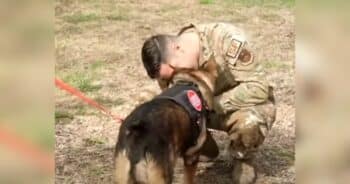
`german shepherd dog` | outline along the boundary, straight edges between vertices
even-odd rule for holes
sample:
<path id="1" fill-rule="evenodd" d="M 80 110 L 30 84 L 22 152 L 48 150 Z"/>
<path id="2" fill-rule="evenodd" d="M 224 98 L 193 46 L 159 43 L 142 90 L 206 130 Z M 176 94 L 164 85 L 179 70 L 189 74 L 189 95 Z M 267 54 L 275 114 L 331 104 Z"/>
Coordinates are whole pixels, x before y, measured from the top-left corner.
<path id="1" fill-rule="evenodd" d="M 218 149 L 215 142 L 210 135 L 205 126 L 206 117 L 199 118 L 199 124 L 192 121 L 187 111 L 179 104 L 169 99 L 157 97 L 136 107 L 127 117 L 121 126 L 115 150 L 115 170 L 116 182 L 119 184 L 168 184 L 172 183 L 174 169 L 177 158 L 182 157 L 184 161 L 184 183 L 193 184 L 197 164 L 203 145 L 214 144 L 216 149 L 213 154 L 204 155 L 213 158 L 218 155 Z M 184 81 L 190 82 L 196 84 L 208 109 L 212 109 L 213 103 L 213 92 L 217 75 L 215 62 L 212 59 L 207 62 L 205 69 L 199 70 L 179 69 L 174 76 L 171 88 L 179 82 Z"/>

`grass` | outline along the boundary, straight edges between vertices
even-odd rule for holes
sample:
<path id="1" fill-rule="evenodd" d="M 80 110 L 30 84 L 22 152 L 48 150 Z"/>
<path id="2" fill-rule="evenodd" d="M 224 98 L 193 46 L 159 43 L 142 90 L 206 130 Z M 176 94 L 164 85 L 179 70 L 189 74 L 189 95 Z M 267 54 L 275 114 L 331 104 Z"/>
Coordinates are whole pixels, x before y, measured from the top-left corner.
<path id="1" fill-rule="evenodd" d="M 105 141 L 102 140 L 97 138 L 85 138 L 87 139 L 83 139 L 83 143 L 84 141 L 85 146 L 90 146 L 101 145 L 105 144 Z"/>
<path id="2" fill-rule="evenodd" d="M 58 76 L 61 76 L 62 80 L 77 89 L 84 93 L 95 92 L 102 88 L 102 85 L 98 84 L 93 84 L 99 80 L 99 76 L 100 69 L 105 66 L 105 61 L 101 60 L 95 60 L 95 62 L 91 62 L 86 68 L 86 65 L 79 66 L 79 65 L 72 66 L 71 69 L 58 71 Z M 55 118 L 56 122 L 60 121 L 60 122 L 64 124 L 70 122 L 70 120 L 74 119 L 74 115 L 97 115 L 93 108 L 82 102 L 74 105 L 71 104 L 70 110 L 63 109 L 59 108 L 58 110 L 56 107 Z M 124 103 L 122 102 L 116 101 L 115 103 Z M 90 96 L 90 93 L 85 95 Z"/>
<path id="3" fill-rule="evenodd" d="M 69 110 L 61 110 L 56 108 L 54 116 L 55 116 L 55 123 L 58 124 L 67 124 L 71 123 L 74 118 L 74 113 L 72 112 L 67 111 Z"/>
<path id="4" fill-rule="evenodd" d="M 66 15 L 63 19 L 68 22 L 71 23 L 76 24 L 84 22 L 93 21 L 100 20 L 98 19 L 102 18 L 97 15 L 92 13 L 90 14 L 85 14 L 78 13 L 71 15 L 67 16 Z"/>
<path id="5" fill-rule="evenodd" d="M 99 69 L 100 68 L 104 65 L 104 61 L 100 60 L 97 60 L 97 61 L 91 64 L 91 69 L 94 70 L 94 71 Z"/>
<path id="6" fill-rule="evenodd" d="M 227 5 L 224 6 L 227 7 L 237 8 L 237 6 L 251 7 L 256 6 L 260 7 L 273 8 L 291 8 L 295 7 L 295 0 L 223 0 L 218 2 L 218 4 L 221 4 L 222 2 Z M 199 0 L 200 5 L 201 4 L 206 5 L 214 4 L 214 0 Z"/>
<path id="7" fill-rule="evenodd" d="M 172 4 L 166 4 L 162 6 L 159 10 L 160 12 L 165 13 L 163 14 L 169 13 L 173 11 L 177 11 L 182 8 L 181 6 Z"/>
<path id="8" fill-rule="evenodd" d="M 215 1 L 213 0 L 200 0 L 200 2 L 199 0 L 200 4 L 211 4 Z"/>
<path id="9" fill-rule="evenodd" d="M 86 115 L 88 110 L 88 108 L 91 108 L 86 104 L 80 104 L 74 107 L 76 110 L 76 112 L 75 113 L 79 115 Z"/>
<path id="10" fill-rule="evenodd" d="M 82 71 L 78 70 L 73 70 L 68 73 L 63 79 L 64 81 L 78 89 L 83 92 L 91 92 L 99 90 L 102 86 L 93 84 L 93 82 L 97 80 L 97 73 L 96 75 L 97 70 L 98 70 L 104 66 L 104 61 L 100 60 L 96 60 L 94 63 L 90 64 L 90 65 L 87 70 Z"/>
<path id="11" fill-rule="evenodd" d="M 114 11 L 110 14 L 105 17 L 109 20 L 116 21 L 126 21 L 130 20 L 130 17 L 127 11 L 127 10 L 120 8 L 119 7 L 118 11 Z"/>
<path id="12" fill-rule="evenodd" d="M 262 13 L 261 18 L 267 21 L 272 22 L 276 21 L 281 20 L 281 17 L 279 15 L 275 14 L 263 14 Z"/>
<path id="13" fill-rule="evenodd" d="M 105 173 L 104 168 L 100 167 L 92 166 L 94 167 L 89 168 L 89 174 L 94 177 L 97 178 L 101 177 L 101 176 L 105 175 Z"/>
<path id="14" fill-rule="evenodd" d="M 293 164 L 295 160 L 295 154 L 291 151 L 286 150 L 279 148 L 274 148 L 271 150 L 276 156 L 280 157 L 288 163 L 288 164 L 293 165 Z"/>
<path id="15" fill-rule="evenodd" d="M 65 119 L 65 118 L 69 119 L 73 119 L 73 115 L 66 111 L 55 111 L 55 115 L 54 113 L 55 117 L 55 120 L 61 119 Z"/>
<path id="16" fill-rule="evenodd" d="M 65 33 L 66 34 L 79 34 L 83 32 L 83 29 L 80 27 L 76 25 L 70 24 L 69 24 L 65 26 L 60 31 Z"/>
<path id="17" fill-rule="evenodd" d="M 56 122 L 60 122 L 61 124 L 65 124 L 69 123 L 73 120 L 75 115 L 101 115 L 101 113 L 94 108 L 83 102 L 78 101 L 80 102 L 69 107 L 62 107 L 56 108 L 55 114 L 55 118 Z"/>
<path id="18" fill-rule="evenodd" d="M 114 100 L 109 99 L 101 97 L 96 97 L 94 100 L 99 103 L 103 105 L 109 106 L 116 105 L 116 106 L 121 105 L 125 103 L 125 100 L 121 98 L 118 98 Z"/>
<path id="19" fill-rule="evenodd" d="M 249 7 L 255 6 L 266 7 L 278 8 L 283 7 L 291 8 L 295 6 L 295 0 L 224 0 L 228 3 L 236 5 L 241 5 Z"/>
<path id="20" fill-rule="evenodd" d="M 116 21 L 121 21 L 125 20 L 123 21 L 129 20 L 129 17 L 127 15 L 121 14 L 112 14 L 105 17 L 109 20 Z"/>
<path id="21" fill-rule="evenodd" d="M 83 92 L 90 92 L 98 90 L 103 86 L 95 85 L 93 83 L 94 78 L 93 75 L 86 72 L 76 72 L 71 74 L 70 74 L 63 79 L 65 81 L 78 89 Z"/>

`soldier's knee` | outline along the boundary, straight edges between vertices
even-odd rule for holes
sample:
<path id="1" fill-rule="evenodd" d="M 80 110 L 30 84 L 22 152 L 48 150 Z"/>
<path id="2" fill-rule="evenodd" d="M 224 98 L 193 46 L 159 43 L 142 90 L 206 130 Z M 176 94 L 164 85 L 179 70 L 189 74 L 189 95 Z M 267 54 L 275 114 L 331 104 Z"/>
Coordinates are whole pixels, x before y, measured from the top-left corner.
<path id="1" fill-rule="evenodd" d="M 218 112 L 225 114 L 230 113 L 244 108 L 248 108 L 257 106 L 257 105 L 266 103 L 269 99 L 269 90 L 268 86 L 260 83 L 254 82 L 249 82 L 245 83 L 242 83 L 237 86 L 234 88 L 218 96 L 214 97 L 214 109 Z"/>
<path id="2" fill-rule="evenodd" d="M 247 98 L 245 99 L 247 102 L 248 103 L 258 104 L 263 103 L 267 101 L 269 97 L 269 89 L 268 85 L 255 82 L 251 82 L 246 84 L 245 92 L 248 93 Z"/>
<path id="3" fill-rule="evenodd" d="M 274 103 L 270 101 L 269 101 L 265 103 L 252 108 L 252 109 L 255 113 L 256 114 L 262 119 L 263 119 L 262 123 L 263 127 L 266 127 L 269 131 L 272 127 L 274 122 L 275 122 L 276 114 L 276 108 Z"/>

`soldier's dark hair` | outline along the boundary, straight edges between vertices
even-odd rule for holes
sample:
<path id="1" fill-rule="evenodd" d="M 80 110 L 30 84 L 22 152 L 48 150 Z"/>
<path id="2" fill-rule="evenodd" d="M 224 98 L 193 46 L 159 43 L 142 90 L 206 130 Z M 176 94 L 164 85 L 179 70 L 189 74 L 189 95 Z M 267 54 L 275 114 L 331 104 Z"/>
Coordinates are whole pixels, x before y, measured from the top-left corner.
<path id="1" fill-rule="evenodd" d="M 157 78 L 159 75 L 160 67 L 161 63 L 165 63 L 167 56 L 168 58 L 168 49 L 167 45 L 170 40 L 173 36 L 169 35 L 162 34 L 158 34 L 151 37 L 146 40 L 143 45 L 142 50 L 141 57 L 142 55 L 142 61 L 145 68 L 149 77 L 152 78 Z"/>

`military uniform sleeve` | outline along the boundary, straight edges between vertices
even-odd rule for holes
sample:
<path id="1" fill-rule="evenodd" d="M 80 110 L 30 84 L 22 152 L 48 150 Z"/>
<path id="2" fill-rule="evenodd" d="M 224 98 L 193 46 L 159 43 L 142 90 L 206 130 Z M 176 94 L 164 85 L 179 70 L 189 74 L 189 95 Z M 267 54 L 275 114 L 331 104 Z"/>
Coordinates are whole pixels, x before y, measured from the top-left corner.
<path id="1" fill-rule="evenodd" d="M 245 34 L 244 31 L 230 24 L 221 23 L 218 27 L 221 29 L 222 38 L 222 42 L 219 44 L 222 44 L 221 48 L 223 53 L 222 53 L 226 59 L 231 65 L 235 66 L 238 61 L 240 65 L 241 64 L 246 65 L 250 64 L 253 60 L 253 55 L 249 49 L 247 48 L 248 42 Z"/>

